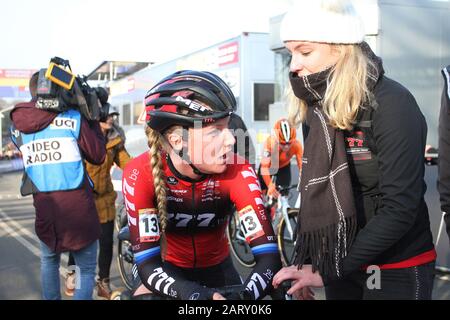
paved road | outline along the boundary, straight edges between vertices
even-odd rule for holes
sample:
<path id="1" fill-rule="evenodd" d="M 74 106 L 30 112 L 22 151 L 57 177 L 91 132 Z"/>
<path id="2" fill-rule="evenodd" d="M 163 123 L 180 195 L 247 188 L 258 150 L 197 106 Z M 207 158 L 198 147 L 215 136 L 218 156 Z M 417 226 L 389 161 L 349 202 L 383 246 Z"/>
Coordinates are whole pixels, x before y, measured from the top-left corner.
<path id="1" fill-rule="evenodd" d="M 40 285 L 39 242 L 34 232 L 34 210 L 31 197 L 21 197 L 19 193 L 20 178 L 22 174 L 17 173 L 0 174 L 0 252 L 1 256 L 0 263 L 0 299 L 41 299 Z M 436 278 L 434 299 L 450 299 L 450 275 Z M 115 253 L 111 273 L 112 287 L 117 288 L 123 286 L 118 272 Z M 61 275 L 65 274 L 65 268 L 68 256 L 64 254 L 62 258 L 62 267 L 60 271 Z M 238 266 L 238 270 L 244 278 L 249 271 Z M 323 290 L 318 290 L 317 299 L 324 299 Z M 71 299 L 65 296 L 62 291 L 62 299 Z M 60 280 L 63 284 L 63 276 Z"/>
<path id="2" fill-rule="evenodd" d="M 40 282 L 39 241 L 34 231 L 34 220 L 35 216 L 32 196 L 21 197 L 19 193 L 20 179 L 21 173 L 14 173 L 0 174 L 0 252 L 2 256 L 0 260 L 0 299 L 41 299 L 40 286 Z M 122 283 L 118 271 L 115 253 L 111 271 L 111 279 L 113 287 L 121 287 Z M 66 275 L 67 254 L 63 254 L 60 272 L 61 276 Z M 63 292 L 63 289 L 61 292 L 63 299 L 67 299 Z M 63 283 L 63 277 L 61 277 L 61 283 Z"/>
<path id="3" fill-rule="evenodd" d="M 39 240 L 35 234 L 34 229 L 34 220 L 35 216 L 32 196 L 22 197 L 19 191 L 21 174 L 17 172 L 0 174 L 0 252 L 2 256 L 0 260 L 0 300 L 9 299 L 41 299 L 40 286 L 40 282 Z M 117 250 L 115 244 L 113 261 L 111 269 L 111 282 L 113 289 L 124 287 L 118 271 L 117 262 Z M 61 259 L 62 261 L 60 271 L 62 285 L 64 280 L 63 276 L 66 274 L 67 254 L 63 254 Z M 239 266 L 237 266 L 241 274 L 245 276 L 249 271 Z M 64 295 L 63 289 L 61 293 L 63 299 L 72 299 Z M 93 298 L 97 298 L 95 292 Z"/>

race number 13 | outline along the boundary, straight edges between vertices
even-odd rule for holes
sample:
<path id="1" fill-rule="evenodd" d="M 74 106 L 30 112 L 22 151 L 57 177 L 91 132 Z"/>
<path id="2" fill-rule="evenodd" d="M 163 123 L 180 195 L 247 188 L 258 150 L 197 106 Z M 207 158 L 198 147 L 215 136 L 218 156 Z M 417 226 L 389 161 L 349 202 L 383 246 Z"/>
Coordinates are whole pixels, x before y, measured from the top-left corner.
<path id="1" fill-rule="evenodd" d="M 244 234 L 247 242 L 249 242 L 254 239 L 264 235 L 264 232 L 261 224 L 252 206 L 247 206 L 239 212 L 240 227 Z"/>
<path id="2" fill-rule="evenodd" d="M 139 209 L 139 234 L 140 242 L 154 242 L 159 240 L 160 236 L 159 222 L 156 209 Z"/>

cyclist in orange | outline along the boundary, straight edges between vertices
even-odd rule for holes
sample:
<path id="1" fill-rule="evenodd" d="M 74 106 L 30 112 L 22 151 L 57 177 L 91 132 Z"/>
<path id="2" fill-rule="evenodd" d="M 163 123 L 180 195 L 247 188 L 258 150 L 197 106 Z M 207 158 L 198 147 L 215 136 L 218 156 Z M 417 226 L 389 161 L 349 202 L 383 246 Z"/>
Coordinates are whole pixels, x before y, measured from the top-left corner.
<path id="1" fill-rule="evenodd" d="M 279 193 L 276 189 L 276 185 L 289 186 L 291 182 L 291 169 L 290 162 L 292 157 L 295 156 L 300 173 L 301 170 L 303 149 L 301 143 L 296 138 L 296 131 L 294 127 L 290 125 L 287 119 L 282 118 L 277 121 L 274 126 L 274 131 L 272 135 L 267 138 L 264 145 L 263 154 L 258 172 L 260 182 L 262 190 L 267 190 L 267 196 L 278 198 Z M 275 182 L 272 182 L 272 176 L 276 176 Z"/>

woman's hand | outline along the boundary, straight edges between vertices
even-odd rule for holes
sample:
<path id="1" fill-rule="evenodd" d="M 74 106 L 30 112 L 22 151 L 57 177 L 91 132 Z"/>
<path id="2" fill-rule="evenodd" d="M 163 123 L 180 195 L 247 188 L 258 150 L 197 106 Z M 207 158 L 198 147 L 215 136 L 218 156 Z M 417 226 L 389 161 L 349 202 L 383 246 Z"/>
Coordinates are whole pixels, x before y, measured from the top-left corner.
<path id="1" fill-rule="evenodd" d="M 221 293 L 215 292 L 213 295 L 212 299 L 215 300 L 225 300 L 227 299 L 220 294 Z"/>
<path id="2" fill-rule="evenodd" d="M 292 295 L 293 296 L 295 300 L 315 300 L 315 294 L 313 290 L 309 287 L 305 287 L 301 289 L 294 292 Z M 291 284 L 295 284 L 296 281 L 295 281 Z"/>
<path id="3" fill-rule="evenodd" d="M 299 296 L 304 296 L 304 292 L 297 292 L 303 288 L 312 287 L 323 287 L 323 282 L 319 272 L 312 272 L 312 265 L 305 265 L 300 269 L 298 269 L 297 266 L 291 266 L 282 268 L 274 277 L 272 284 L 276 289 L 284 280 L 293 280 L 292 286 L 287 293 L 291 295 L 295 294 Z M 307 297 L 310 295 L 306 295 Z"/>

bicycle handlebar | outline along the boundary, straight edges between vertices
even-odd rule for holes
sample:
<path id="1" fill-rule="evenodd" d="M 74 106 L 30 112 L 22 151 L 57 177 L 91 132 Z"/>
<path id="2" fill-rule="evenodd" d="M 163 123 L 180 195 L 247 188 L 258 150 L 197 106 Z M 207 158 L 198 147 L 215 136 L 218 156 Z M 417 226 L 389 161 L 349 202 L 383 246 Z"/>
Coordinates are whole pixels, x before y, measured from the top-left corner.
<path id="1" fill-rule="evenodd" d="M 245 290 L 242 284 L 238 285 L 233 285 L 216 288 L 213 288 L 214 291 L 219 293 L 228 300 L 253 300 L 249 292 Z M 134 294 L 135 289 L 131 291 L 125 290 L 121 295 L 121 300 L 173 300 L 174 298 L 153 293 L 142 293 L 138 295 Z M 290 280 L 286 280 L 276 289 L 274 288 L 269 294 L 273 300 L 291 300 L 291 296 L 287 294 L 291 284 Z M 136 287 L 144 286 L 141 284 Z"/>
<path id="2" fill-rule="evenodd" d="M 215 287 L 216 292 L 220 293 L 223 297 L 229 300 L 252 300 L 249 292 L 243 289 L 243 285 L 232 285 L 216 288 Z M 269 294 L 273 300 L 283 300 L 288 297 L 287 292 L 291 286 L 291 280 L 286 280 L 280 284 L 278 288 L 273 288 Z"/>
<path id="3" fill-rule="evenodd" d="M 285 187 L 284 187 L 280 185 L 276 186 L 277 191 L 282 195 L 286 195 L 291 189 L 297 188 L 297 185 L 293 185 Z M 275 202 L 277 200 L 270 196 L 268 199 L 267 204 L 268 207 L 271 207 Z"/>
<path id="4" fill-rule="evenodd" d="M 285 187 L 284 187 L 280 185 L 279 185 L 275 188 L 281 193 L 285 191 L 288 191 L 292 189 L 297 188 L 297 185 L 293 185 Z"/>
<path id="5" fill-rule="evenodd" d="M 287 187 L 279 185 L 276 185 L 276 190 L 280 192 L 280 193 L 284 191 L 288 191 L 292 189 L 297 188 L 297 186 L 295 183 L 294 185 L 288 186 Z M 276 179 L 276 177 L 274 174 L 271 179 L 272 183 L 275 183 Z"/>
<path id="6" fill-rule="evenodd" d="M 248 292 L 244 290 L 242 285 L 231 285 L 229 286 L 215 288 L 216 292 L 217 292 L 223 296 L 224 298 L 234 300 L 249 300 L 249 296 L 245 293 Z"/>

